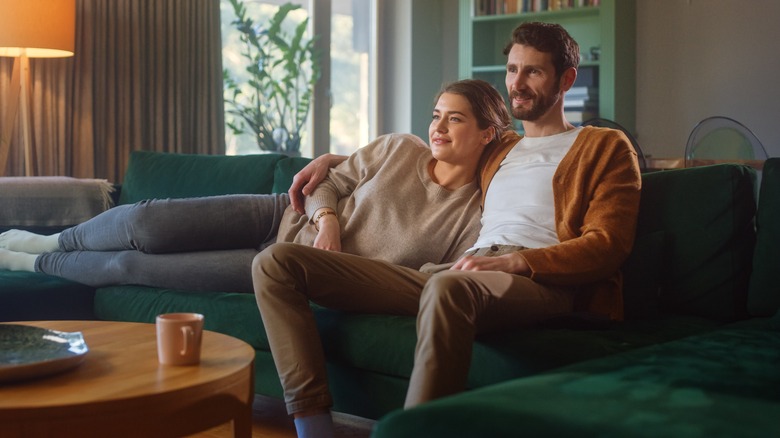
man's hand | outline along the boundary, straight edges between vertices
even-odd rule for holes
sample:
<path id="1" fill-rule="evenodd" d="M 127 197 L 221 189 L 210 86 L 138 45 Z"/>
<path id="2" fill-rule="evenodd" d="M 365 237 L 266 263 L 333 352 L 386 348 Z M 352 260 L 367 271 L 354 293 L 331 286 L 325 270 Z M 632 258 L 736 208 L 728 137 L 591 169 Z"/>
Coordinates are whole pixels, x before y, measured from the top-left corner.
<path id="1" fill-rule="evenodd" d="M 527 276 L 531 272 L 524 258 L 518 252 L 511 253 L 493 257 L 477 256 L 467 256 L 460 259 L 449 269 L 453 270 L 474 271 L 498 271 Z"/>
<path id="2" fill-rule="evenodd" d="M 288 192 L 293 209 L 299 213 L 304 215 L 304 197 L 312 193 L 319 183 L 326 178 L 329 169 L 344 161 L 349 157 L 345 156 L 330 154 L 324 154 L 314 159 L 293 177 L 293 182 Z"/>

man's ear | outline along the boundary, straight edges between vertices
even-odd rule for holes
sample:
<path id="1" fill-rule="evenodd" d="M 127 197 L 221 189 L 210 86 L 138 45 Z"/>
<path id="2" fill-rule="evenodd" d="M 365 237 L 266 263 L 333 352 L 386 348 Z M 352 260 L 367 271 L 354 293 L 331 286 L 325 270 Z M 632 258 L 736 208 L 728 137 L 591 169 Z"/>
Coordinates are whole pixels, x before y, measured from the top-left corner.
<path id="1" fill-rule="evenodd" d="M 573 67 L 569 67 L 561 76 L 560 83 L 560 88 L 565 91 L 569 91 L 571 87 L 572 87 L 576 80 L 577 74 L 577 69 Z"/>

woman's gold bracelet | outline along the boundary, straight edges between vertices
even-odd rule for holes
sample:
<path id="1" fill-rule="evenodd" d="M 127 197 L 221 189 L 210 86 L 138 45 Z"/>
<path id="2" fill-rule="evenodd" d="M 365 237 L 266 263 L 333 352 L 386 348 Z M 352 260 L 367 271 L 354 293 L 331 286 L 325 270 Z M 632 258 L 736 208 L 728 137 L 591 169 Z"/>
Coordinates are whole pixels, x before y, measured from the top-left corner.
<path id="1" fill-rule="evenodd" d="M 320 232 L 319 231 L 319 222 L 321 218 L 327 215 L 332 215 L 336 216 L 336 212 L 333 210 L 329 209 L 321 211 L 319 214 L 317 214 L 314 220 L 313 220 L 316 231 Z"/>

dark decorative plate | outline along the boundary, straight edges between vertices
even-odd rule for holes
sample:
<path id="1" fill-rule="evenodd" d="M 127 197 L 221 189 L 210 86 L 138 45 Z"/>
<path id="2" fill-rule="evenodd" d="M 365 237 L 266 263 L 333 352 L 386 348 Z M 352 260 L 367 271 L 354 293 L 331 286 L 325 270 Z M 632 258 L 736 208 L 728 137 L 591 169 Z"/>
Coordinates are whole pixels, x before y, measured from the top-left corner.
<path id="1" fill-rule="evenodd" d="M 0 324 L 0 382 L 21 380 L 58 373 L 77 366 L 83 361 L 88 349 L 81 332 L 72 333 L 56 331 L 38 327 L 14 324 Z"/>

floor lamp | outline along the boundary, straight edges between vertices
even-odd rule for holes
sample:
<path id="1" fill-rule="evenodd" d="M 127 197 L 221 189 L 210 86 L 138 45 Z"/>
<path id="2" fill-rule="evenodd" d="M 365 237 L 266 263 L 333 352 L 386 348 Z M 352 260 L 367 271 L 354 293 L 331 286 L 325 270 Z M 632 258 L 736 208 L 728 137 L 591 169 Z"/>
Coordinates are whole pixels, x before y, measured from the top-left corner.
<path id="1" fill-rule="evenodd" d="M 73 56 L 75 41 L 75 0 L 1 0 L 0 5 L 0 56 L 15 57 L 8 101 L 1 103 L 7 105 L 8 111 L 3 130 L 0 134 L 0 175 L 5 173 L 10 149 L 10 145 L 17 112 L 20 116 L 25 164 L 25 175 L 30 176 L 35 174 L 35 162 L 32 144 L 31 105 L 31 93 L 29 63 L 29 58 L 48 58 Z"/>

